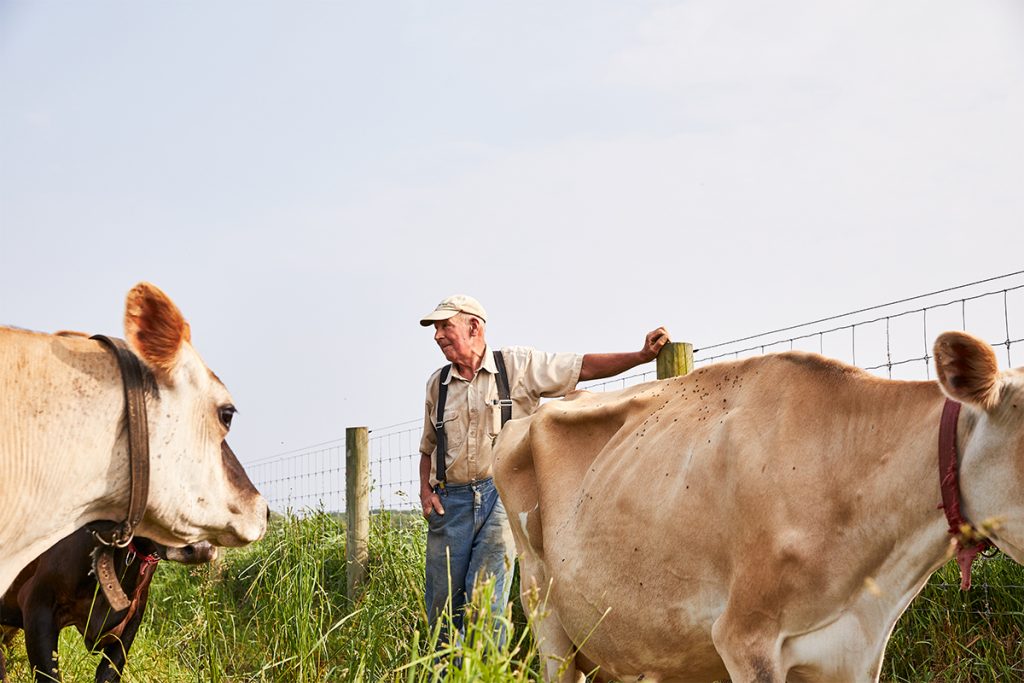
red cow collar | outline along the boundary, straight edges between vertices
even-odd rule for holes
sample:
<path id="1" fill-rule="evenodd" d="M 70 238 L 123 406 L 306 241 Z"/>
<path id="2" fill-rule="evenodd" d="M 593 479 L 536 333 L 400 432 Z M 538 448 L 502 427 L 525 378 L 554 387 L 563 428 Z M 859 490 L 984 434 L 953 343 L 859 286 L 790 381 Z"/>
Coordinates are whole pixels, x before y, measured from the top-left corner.
<path id="1" fill-rule="evenodd" d="M 988 538 L 971 523 L 963 518 L 960 507 L 960 496 L 958 470 L 957 427 L 961 403 L 947 399 L 944 406 L 940 424 L 938 447 L 940 486 L 942 498 L 942 508 L 949 523 L 949 532 L 956 541 L 956 558 L 961 574 L 961 590 L 967 591 L 971 585 L 971 568 L 974 558 L 992 545 Z"/>

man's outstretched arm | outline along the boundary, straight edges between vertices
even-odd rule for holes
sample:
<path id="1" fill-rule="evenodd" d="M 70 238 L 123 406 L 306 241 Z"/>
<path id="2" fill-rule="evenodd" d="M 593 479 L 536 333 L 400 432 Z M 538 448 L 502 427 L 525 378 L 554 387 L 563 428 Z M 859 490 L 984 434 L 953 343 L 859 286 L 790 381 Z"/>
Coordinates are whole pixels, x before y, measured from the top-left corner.
<path id="1" fill-rule="evenodd" d="M 610 377 L 655 359 L 663 346 L 671 340 L 665 327 L 659 327 L 646 335 L 643 348 L 636 352 L 589 354 L 584 354 L 579 381 L 586 381 Z"/>

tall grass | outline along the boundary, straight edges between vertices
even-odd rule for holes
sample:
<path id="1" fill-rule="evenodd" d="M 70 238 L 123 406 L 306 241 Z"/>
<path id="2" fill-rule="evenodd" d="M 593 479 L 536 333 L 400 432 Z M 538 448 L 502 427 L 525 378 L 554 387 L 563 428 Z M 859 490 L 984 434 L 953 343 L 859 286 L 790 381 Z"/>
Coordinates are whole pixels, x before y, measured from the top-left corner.
<path id="1" fill-rule="evenodd" d="M 421 683 L 477 681 L 516 682 L 538 679 L 538 655 L 517 599 L 502 615 L 489 615 L 491 585 L 479 586 L 469 607 L 463 637 L 438 648 L 438 631 L 427 628 L 422 592 L 426 530 L 416 516 L 381 514 L 372 518 L 369 579 L 361 598 L 352 604 L 345 597 L 345 527 L 336 517 L 321 513 L 300 518 L 290 515 L 275 519 L 265 540 L 248 548 L 228 551 L 211 567 L 189 567 L 162 562 L 153 585 L 148 614 L 130 654 L 125 680 L 129 683 L 278 683 L 317 683 L 357 681 Z M 976 567 L 972 592 L 959 593 L 955 563 L 940 571 L 899 622 L 887 652 L 882 679 L 904 682 L 1006 680 L 1024 680 L 1024 589 L 1003 587 L 1024 585 L 1024 569 L 1004 558 L 994 558 Z M 67 681 L 91 681 L 98 658 L 85 652 L 78 634 L 67 628 L 60 639 L 61 665 Z M 8 652 L 12 683 L 31 682 L 20 638 Z M 506 639 L 496 638 L 498 624 L 508 630 Z"/>
<path id="2" fill-rule="evenodd" d="M 960 576 L 956 561 L 951 561 L 936 573 L 901 618 L 889 642 L 881 679 L 906 682 L 959 681 L 1024 681 L 1024 569 L 1000 553 L 992 558 L 975 561 L 971 591 L 963 592 L 959 590 Z"/>
<path id="3" fill-rule="evenodd" d="M 382 514 L 372 518 L 369 577 L 361 598 L 353 604 L 345 598 L 345 528 L 335 516 L 319 513 L 300 518 L 289 515 L 274 520 L 265 539 L 247 549 L 229 550 L 211 567 L 188 567 L 162 562 L 153 583 L 147 617 L 131 650 L 125 682 L 299 683 L 359 681 L 390 681 L 406 683 L 445 681 L 534 681 L 535 652 L 522 616 L 514 619 L 511 607 L 496 618 L 480 605 L 489 605 L 493 586 L 481 586 L 468 609 L 465 637 L 435 653 L 439 633 L 427 627 L 422 591 L 425 549 L 425 527 L 411 516 Z M 91 681 L 98 658 L 85 652 L 79 635 L 69 628 L 63 632 L 60 645 L 62 673 L 67 681 Z M 9 667 L 12 682 L 31 681 L 20 637 L 10 650 Z M 510 634 L 502 643 L 495 636 L 495 625 L 501 622 Z"/>

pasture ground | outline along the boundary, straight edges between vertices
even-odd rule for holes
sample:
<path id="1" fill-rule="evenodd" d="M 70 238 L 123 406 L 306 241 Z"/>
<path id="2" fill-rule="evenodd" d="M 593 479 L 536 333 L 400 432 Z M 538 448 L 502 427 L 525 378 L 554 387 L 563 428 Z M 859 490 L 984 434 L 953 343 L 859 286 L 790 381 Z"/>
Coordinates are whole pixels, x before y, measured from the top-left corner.
<path id="1" fill-rule="evenodd" d="M 420 683 L 440 680 L 440 666 L 435 663 L 421 600 L 425 527 L 413 514 L 376 514 L 372 522 L 370 579 L 363 599 L 353 606 L 345 597 L 345 528 L 338 518 L 320 513 L 299 518 L 292 516 L 276 518 L 264 540 L 248 549 L 230 550 L 214 566 L 193 568 L 163 563 L 157 572 L 146 620 L 133 647 L 125 678 L 127 683 L 317 683 L 357 681 Z M 887 653 L 882 679 L 896 681 L 1024 681 L 1024 569 L 1001 556 L 976 564 L 972 592 L 960 594 L 955 564 L 946 565 L 932 580 L 898 624 Z M 537 656 L 517 599 L 505 615 L 511 636 L 502 648 L 493 641 L 493 625 L 482 618 L 471 620 L 469 636 L 458 646 L 462 668 L 449 670 L 446 681 L 537 681 Z M 61 665 L 67 681 L 91 681 L 97 658 L 86 652 L 75 629 L 66 629 L 61 636 Z M 31 681 L 20 636 L 7 652 L 12 683 Z"/>

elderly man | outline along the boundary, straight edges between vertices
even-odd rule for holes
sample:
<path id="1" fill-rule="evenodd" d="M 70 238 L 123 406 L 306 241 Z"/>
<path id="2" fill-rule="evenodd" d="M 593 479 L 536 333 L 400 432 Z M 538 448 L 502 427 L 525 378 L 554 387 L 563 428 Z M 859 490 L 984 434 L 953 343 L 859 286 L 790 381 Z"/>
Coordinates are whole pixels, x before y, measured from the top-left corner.
<path id="1" fill-rule="evenodd" d="M 515 551 L 506 515 L 491 478 L 493 443 L 506 419 L 531 415 L 537 408 L 542 397 L 561 397 L 575 388 L 577 382 L 612 376 L 654 359 L 670 338 L 663 326 L 647 334 L 642 350 L 634 352 L 597 354 L 546 353 L 525 347 L 507 347 L 494 353 L 485 340 L 487 313 L 475 298 L 458 294 L 444 300 L 419 323 L 435 328 L 434 339 L 450 364 L 433 373 L 427 383 L 424 427 L 420 447 L 420 497 L 423 514 L 429 524 L 426 564 L 426 606 L 432 626 L 444 610 L 451 585 L 454 625 L 460 630 L 464 604 L 471 599 L 475 581 L 493 575 L 496 580 L 491 608 L 495 613 L 503 611 L 508 601 Z"/>

